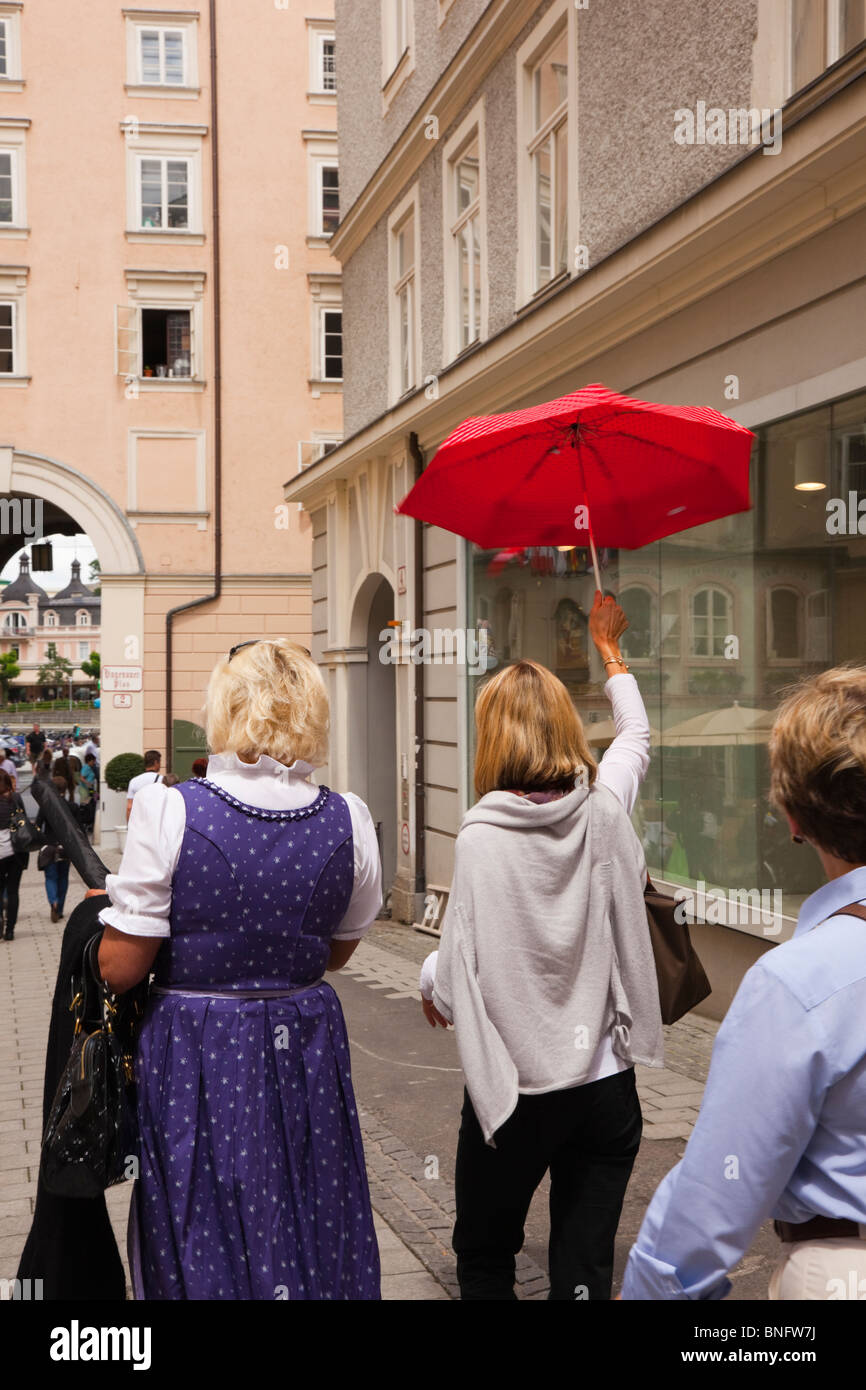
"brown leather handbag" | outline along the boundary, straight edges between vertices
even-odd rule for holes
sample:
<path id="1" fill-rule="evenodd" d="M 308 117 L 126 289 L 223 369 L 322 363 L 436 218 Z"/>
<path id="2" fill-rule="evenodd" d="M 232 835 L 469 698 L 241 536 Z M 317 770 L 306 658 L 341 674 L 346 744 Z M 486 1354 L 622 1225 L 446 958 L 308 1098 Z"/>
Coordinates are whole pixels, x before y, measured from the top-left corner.
<path id="1" fill-rule="evenodd" d="M 687 923 L 678 919 L 676 910 L 680 905 L 675 898 L 660 892 L 647 876 L 644 897 L 658 983 L 662 1022 L 670 1025 L 682 1017 L 711 993 L 711 985 L 691 940 Z"/>

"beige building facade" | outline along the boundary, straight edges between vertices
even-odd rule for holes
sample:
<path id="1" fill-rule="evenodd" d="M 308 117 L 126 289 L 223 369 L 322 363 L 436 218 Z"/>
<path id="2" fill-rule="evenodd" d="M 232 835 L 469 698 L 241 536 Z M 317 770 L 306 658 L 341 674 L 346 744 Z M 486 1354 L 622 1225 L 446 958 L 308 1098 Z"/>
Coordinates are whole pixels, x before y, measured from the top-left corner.
<path id="1" fill-rule="evenodd" d="M 387 631 L 490 633 L 494 665 L 527 656 L 548 664 L 568 684 L 599 754 L 612 737 L 600 668 L 585 631 L 594 585 L 586 554 L 528 550 L 506 562 L 446 532 L 395 515 L 393 509 L 449 432 L 467 417 L 521 408 L 598 382 L 644 399 L 713 406 L 755 430 L 751 511 L 641 550 L 604 553 L 604 587 L 620 596 L 632 623 L 625 647 L 648 704 L 655 754 L 636 817 L 654 879 L 690 891 L 703 921 L 694 929 L 715 987 L 707 1010 L 721 1017 L 748 963 L 792 931 L 799 901 L 819 883 L 817 865 L 797 857 L 767 798 L 766 736 L 780 689 L 802 674 L 866 655 L 866 298 L 866 36 L 862 6 L 733 0 L 719 7 L 650 3 L 579 7 L 561 0 L 454 0 L 450 5 L 336 0 L 337 42 L 365 56 L 341 84 L 338 112 L 343 188 L 341 223 L 331 249 L 342 264 L 346 327 L 345 443 L 285 488 L 310 514 L 314 537 L 313 643 L 331 685 L 335 731 L 330 779 L 368 797 L 381 833 L 395 916 L 406 922 L 441 920 L 461 817 L 472 801 L 472 707 L 481 672 L 448 660 L 415 665 L 408 640 L 392 665 L 378 659 Z"/>
<path id="2" fill-rule="evenodd" d="M 101 666 L 123 669 L 104 685 L 101 714 L 104 756 L 154 746 L 183 772 L 197 750 L 204 685 L 217 655 L 248 636 L 280 633 L 310 642 L 311 523 L 281 495 L 285 478 L 340 439 L 342 430 L 341 275 L 329 249 L 338 203 L 335 42 L 329 4 L 240 5 L 219 0 L 192 7 L 148 8 L 96 0 L 76 12 L 73 54 L 67 15 L 51 0 L 0 3 L 0 496 L 42 499 L 45 533 L 86 531 L 101 561 Z M 23 542 L 13 534 L 0 536 L 8 558 Z"/>

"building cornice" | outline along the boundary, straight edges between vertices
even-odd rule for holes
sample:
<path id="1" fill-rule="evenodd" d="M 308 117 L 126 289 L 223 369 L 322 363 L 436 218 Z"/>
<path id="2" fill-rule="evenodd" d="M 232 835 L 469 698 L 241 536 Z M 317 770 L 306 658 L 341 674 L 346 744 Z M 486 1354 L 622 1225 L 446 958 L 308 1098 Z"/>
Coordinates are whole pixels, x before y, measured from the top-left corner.
<path id="1" fill-rule="evenodd" d="M 331 239 L 332 254 L 345 264 L 370 233 L 385 211 L 406 188 L 430 152 L 429 119 L 434 116 L 443 135 L 471 101 L 491 70 L 538 10 L 537 0 L 494 0 L 423 102 L 348 212 Z"/>
<path id="2" fill-rule="evenodd" d="M 747 158 L 592 268 L 566 284 L 554 295 L 519 315 L 513 323 L 439 375 L 437 397 L 429 401 L 423 387 L 284 485 L 284 498 L 312 509 L 332 494 L 337 480 L 350 478 L 364 459 L 402 451 L 408 432 L 417 432 L 422 449 L 434 448 L 462 419 L 510 408 L 508 403 L 540 398 L 549 380 L 574 373 L 577 385 L 583 365 L 770 262 L 866 207 L 866 116 L 858 82 L 839 93 L 786 133 L 780 155 Z M 611 383 L 626 390 L 630 383 Z"/>

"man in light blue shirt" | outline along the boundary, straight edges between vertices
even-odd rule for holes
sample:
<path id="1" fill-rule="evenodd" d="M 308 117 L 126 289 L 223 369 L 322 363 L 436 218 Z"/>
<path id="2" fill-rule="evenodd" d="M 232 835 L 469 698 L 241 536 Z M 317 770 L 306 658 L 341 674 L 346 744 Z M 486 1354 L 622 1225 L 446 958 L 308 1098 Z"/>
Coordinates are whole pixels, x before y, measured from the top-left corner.
<path id="1" fill-rule="evenodd" d="M 721 1300 L 732 1287 L 727 1275 L 747 1250 L 761 1223 L 768 1218 L 799 1225 L 820 1216 L 855 1223 L 845 1238 L 866 1247 L 866 923 L 853 915 L 832 916 L 845 906 L 866 903 L 866 867 L 860 866 L 831 879 L 804 902 L 793 939 L 765 954 L 747 973 L 718 1034 L 700 1115 L 683 1158 L 659 1185 L 629 1257 L 622 1292 L 623 1300 Z M 828 1287 L 799 1297 L 850 1296 L 829 1291 L 830 1280 L 823 1281 Z M 796 840 L 798 825 L 788 815 Z"/>

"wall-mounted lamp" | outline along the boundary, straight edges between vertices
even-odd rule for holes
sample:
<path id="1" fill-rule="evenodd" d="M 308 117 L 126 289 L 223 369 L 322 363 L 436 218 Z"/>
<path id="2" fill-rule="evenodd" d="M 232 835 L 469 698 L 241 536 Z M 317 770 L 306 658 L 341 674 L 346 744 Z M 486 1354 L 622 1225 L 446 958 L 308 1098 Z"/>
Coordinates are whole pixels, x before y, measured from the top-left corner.
<path id="1" fill-rule="evenodd" d="M 820 435 L 812 435 L 797 440 L 795 446 L 794 471 L 794 486 L 796 490 L 808 492 L 822 490 L 827 487 L 826 474 L 826 454 L 824 437 Z"/>

